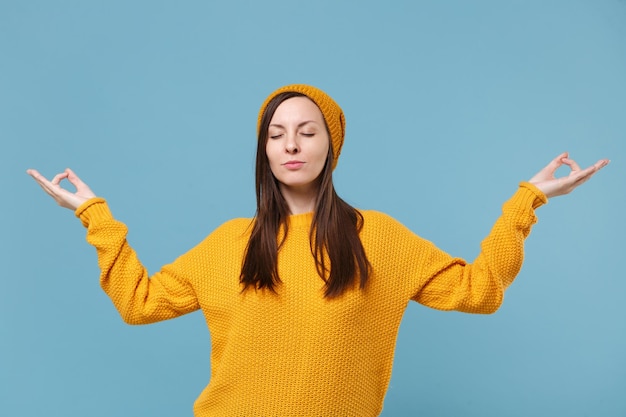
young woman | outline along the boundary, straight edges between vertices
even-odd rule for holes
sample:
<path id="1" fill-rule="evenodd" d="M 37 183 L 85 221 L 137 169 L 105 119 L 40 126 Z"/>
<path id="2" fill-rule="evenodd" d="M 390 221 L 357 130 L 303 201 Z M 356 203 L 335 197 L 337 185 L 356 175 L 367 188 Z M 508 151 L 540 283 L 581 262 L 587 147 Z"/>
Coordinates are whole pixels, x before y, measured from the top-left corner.
<path id="1" fill-rule="evenodd" d="M 535 210 L 550 198 L 571 192 L 609 162 L 604 159 L 583 170 L 565 153 L 558 156 L 528 182 L 522 182 L 481 246 L 482 251 L 471 264 L 447 254 L 381 212 L 356 210 L 336 195 L 331 177 L 344 141 L 345 120 L 341 108 L 324 92 L 308 85 L 290 85 L 273 92 L 262 105 L 259 116 L 256 167 L 257 212 L 253 219 L 235 219 L 225 223 L 194 248 L 150 277 L 126 241 L 126 226 L 113 218 L 104 199 L 98 197 L 69 168 L 49 181 L 33 169 L 27 172 L 62 206 L 73 210 L 87 228 L 87 239 L 97 250 L 103 287 L 126 322 L 140 325 L 173 318 L 201 308 L 212 336 L 211 380 L 194 405 L 195 416 L 375 416 L 380 413 L 390 377 L 397 332 L 408 301 L 413 300 L 436 309 L 490 314 L 500 307 L 504 290 L 511 284 L 522 264 L 523 242 L 536 220 Z M 569 175 L 555 179 L 555 171 L 564 164 L 571 168 Z M 59 185 L 66 178 L 77 190 L 69 192 Z"/>

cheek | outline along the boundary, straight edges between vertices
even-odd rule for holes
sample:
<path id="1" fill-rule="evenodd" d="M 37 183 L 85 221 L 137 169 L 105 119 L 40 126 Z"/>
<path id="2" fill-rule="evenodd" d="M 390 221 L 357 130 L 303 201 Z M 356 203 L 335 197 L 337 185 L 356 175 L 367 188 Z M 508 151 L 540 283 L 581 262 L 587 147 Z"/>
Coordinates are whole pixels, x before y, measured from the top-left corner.
<path id="1" fill-rule="evenodd" d="M 327 142 L 325 146 L 323 145 L 318 148 L 318 152 L 317 153 L 319 159 L 323 164 L 329 156 L 329 152 L 330 144 L 328 143 Z"/>
<path id="2" fill-rule="evenodd" d="M 276 159 L 276 147 L 272 146 L 272 142 L 268 141 L 266 145 L 265 152 L 270 165 L 273 165 Z"/>

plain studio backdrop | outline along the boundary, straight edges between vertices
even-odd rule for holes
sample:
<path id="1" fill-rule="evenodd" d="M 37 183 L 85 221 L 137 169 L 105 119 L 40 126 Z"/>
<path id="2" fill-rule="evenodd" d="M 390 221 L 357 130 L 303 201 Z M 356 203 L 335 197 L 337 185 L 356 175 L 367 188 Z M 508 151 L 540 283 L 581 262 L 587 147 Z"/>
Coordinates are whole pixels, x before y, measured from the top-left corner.
<path id="1" fill-rule="evenodd" d="M 60 208 L 23 172 L 32 166 L 49 177 L 69 166 L 109 202 L 116 217 L 130 226 L 129 240 L 151 273 L 186 251 L 227 219 L 254 215 L 254 159 L 257 110 L 272 90 L 289 83 L 310 83 L 333 95 L 347 115 L 347 137 L 335 176 L 338 193 L 356 207 L 384 211 L 451 254 L 473 260 L 506 198 L 557 154 L 566 150 L 584 167 L 607 156 L 613 163 L 573 194 L 552 200 L 538 211 L 539 220 L 527 242 L 525 264 L 496 315 L 480 316 L 433 311 L 412 302 L 402 322 L 383 416 L 607 416 L 626 417 L 626 276 L 624 272 L 626 193 L 626 2 L 617 0 L 509 1 L 106 1 L 0 1 L 0 181 L 2 186 L 0 304 L 0 414 L 6 416 L 191 416 L 192 404 L 210 377 L 210 337 L 200 313 L 149 326 L 125 326 L 99 286 L 95 250 L 85 242 L 85 230 L 71 212 Z"/>

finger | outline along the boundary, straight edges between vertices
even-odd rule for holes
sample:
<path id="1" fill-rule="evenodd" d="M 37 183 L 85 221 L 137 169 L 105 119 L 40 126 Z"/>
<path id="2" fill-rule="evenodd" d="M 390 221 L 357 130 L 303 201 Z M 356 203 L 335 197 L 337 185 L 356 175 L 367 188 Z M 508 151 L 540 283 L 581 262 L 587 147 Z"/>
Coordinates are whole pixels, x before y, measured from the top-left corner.
<path id="1" fill-rule="evenodd" d="M 37 179 L 38 184 L 45 192 L 56 200 L 57 200 L 57 196 L 59 192 L 59 190 L 63 190 L 58 186 L 54 186 L 48 181 L 45 178 L 41 177 L 41 179 Z"/>
<path id="2" fill-rule="evenodd" d="M 56 200 L 58 196 L 64 192 L 65 190 L 62 189 L 59 184 L 62 179 L 66 177 L 66 173 L 59 173 L 50 181 L 42 175 L 37 171 L 33 169 L 29 169 L 27 172 L 31 175 L 44 191 L 51 196 Z"/>
<path id="3" fill-rule="evenodd" d="M 564 160 L 568 159 L 568 152 L 563 152 L 563 153 L 554 158 L 549 164 L 549 166 L 553 166 L 557 168 L 564 164 Z"/>
<path id="4" fill-rule="evenodd" d="M 39 181 L 43 180 L 47 181 L 47 179 L 35 169 L 29 169 L 26 171 L 28 175 L 29 175 L 34 179 L 39 182 Z"/>
<path id="5" fill-rule="evenodd" d="M 568 153 L 564 152 L 556 157 L 543 169 L 543 173 L 548 174 L 551 179 L 554 175 L 554 174 L 559 167 L 563 165 L 563 161 L 568 157 Z"/>
<path id="6" fill-rule="evenodd" d="M 590 179 L 599 169 L 595 164 L 585 169 L 578 171 L 574 171 L 570 174 L 571 178 L 576 186 L 577 186 Z"/>
<path id="7" fill-rule="evenodd" d="M 28 169 L 27 172 L 42 188 L 48 192 L 48 189 L 52 187 L 51 182 L 37 171 L 32 169 Z"/>
<path id="8" fill-rule="evenodd" d="M 604 167 L 610 163 L 610 160 L 608 159 L 602 159 L 598 161 L 594 164 L 598 170 Z"/>
<path id="9" fill-rule="evenodd" d="M 607 159 L 601 159 L 591 166 L 581 171 L 581 175 L 584 176 L 589 176 L 594 174 L 601 169 L 608 165 L 610 161 Z"/>
<path id="10" fill-rule="evenodd" d="M 59 185 L 62 180 L 68 177 L 68 173 L 67 172 L 63 172 L 56 175 L 55 176 L 50 183 L 53 185 Z"/>
<path id="11" fill-rule="evenodd" d="M 581 169 L 579 165 L 572 159 L 568 158 L 564 158 L 563 157 L 562 162 L 567 165 L 574 171 L 580 171 Z"/>
<path id="12" fill-rule="evenodd" d="M 67 168 L 65 172 L 68 172 L 68 180 L 75 186 L 76 190 L 76 194 L 87 198 L 91 198 L 96 196 L 87 184 L 84 183 L 71 169 Z"/>
<path id="13" fill-rule="evenodd" d="M 69 168 L 65 169 L 65 173 L 67 173 L 67 178 L 70 182 L 71 183 L 78 188 L 80 186 L 85 186 L 84 182 L 76 175 L 74 171 L 73 171 Z"/>

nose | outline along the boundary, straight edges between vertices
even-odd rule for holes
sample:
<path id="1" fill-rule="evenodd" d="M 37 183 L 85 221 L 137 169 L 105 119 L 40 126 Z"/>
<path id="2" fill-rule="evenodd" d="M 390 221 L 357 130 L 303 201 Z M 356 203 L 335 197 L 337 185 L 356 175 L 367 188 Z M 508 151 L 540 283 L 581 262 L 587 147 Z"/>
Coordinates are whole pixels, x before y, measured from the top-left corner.
<path id="1" fill-rule="evenodd" d="M 295 135 L 287 135 L 287 140 L 285 144 L 285 149 L 287 153 L 291 154 L 295 154 L 299 152 L 299 148 L 298 144 L 295 139 Z"/>

